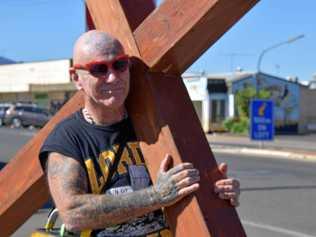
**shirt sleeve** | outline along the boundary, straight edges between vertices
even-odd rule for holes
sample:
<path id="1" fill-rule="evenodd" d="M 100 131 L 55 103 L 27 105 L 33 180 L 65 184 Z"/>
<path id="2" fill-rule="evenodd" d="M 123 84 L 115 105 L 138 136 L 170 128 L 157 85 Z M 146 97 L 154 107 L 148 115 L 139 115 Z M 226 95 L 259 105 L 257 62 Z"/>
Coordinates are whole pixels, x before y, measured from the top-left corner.
<path id="1" fill-rule="evenodd" d="M 39 157 L 42 168 L 45 170 L 47 159 L 50 152 L 56 152 L 66 156 L 71 157 L 81 162 L 82 164 L 82 159 L 76 137 L 76 135 L 71 128 L 67 128 L 66 126 L 58 125 L 55 128 L 49 135 L 46 139 L 42 146 L 40 150 Z"/>

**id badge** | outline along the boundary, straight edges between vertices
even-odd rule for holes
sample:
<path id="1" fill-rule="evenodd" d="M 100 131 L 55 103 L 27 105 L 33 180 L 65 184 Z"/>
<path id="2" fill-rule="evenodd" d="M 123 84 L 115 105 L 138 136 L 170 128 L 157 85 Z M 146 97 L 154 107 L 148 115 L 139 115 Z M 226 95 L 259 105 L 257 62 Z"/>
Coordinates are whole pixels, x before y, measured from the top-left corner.
<path id="1" fill-rule="evenodd" d="M 129 165 L 128 167 L 129 171 L 129 175 L 131 183 L 131 185 L 134 191 L 138 190 L 143 189 L 149 186 L 151 181 L 149 175 L 145 166 L 141 165 Z"/>

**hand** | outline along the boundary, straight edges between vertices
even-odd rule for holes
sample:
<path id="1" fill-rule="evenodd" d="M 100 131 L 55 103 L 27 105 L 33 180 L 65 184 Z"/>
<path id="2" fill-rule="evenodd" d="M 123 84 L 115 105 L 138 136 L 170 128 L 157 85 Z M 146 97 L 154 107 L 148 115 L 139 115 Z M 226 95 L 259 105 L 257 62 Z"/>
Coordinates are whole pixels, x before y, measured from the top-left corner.
<path id="1" fill-rule="evenodd" d="M 175 203 L 184 197 L 195 191 L 200 187 L 198 183 L 200 179 L 199 173 L 197 169 L 195 169 L 191 163 L 181 163 L 170 169 L 169 170 L 170 163 L 172 159 L 170 155 L 166 155 L 164 159 L 161 163 L 158 175 L 156 184 L 154 185 L 154 189 L 156 192 L 159 199 L 158 199 L 162 206 L 169 206 Z"/>
<path id="2" fill-rule="evenodd" d="M 227 164 L 222 162 L 219 166 L 219 170 L 223 175 L 226 178 L 217 181 L 215 184 L 214 190 L 218 195 L 221 199 L 229 200 L 231 204 L 232 205 L 236 207 L 239 206 L 240 185 L 239 181 L 233 178 L 227 178 Z"/>

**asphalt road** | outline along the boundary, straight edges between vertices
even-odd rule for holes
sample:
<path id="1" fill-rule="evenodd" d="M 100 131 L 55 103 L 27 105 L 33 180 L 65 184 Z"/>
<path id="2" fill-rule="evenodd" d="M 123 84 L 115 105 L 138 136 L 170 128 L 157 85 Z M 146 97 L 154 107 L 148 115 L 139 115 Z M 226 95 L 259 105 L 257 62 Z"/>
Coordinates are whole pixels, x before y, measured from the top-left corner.
<path id="1" fill-rule="evenodd" d="M 314 201 L 316 196 L 316 178 L 315 173 L 316 167 L 316 163 L 279 159 L 275 157 L 268 158 L 231 155 L 216 153 L 215 155 L 218 162 L 226 161 L 229 166 L 229 175 L 238 178 L 241 182 L 242 195 L 241 196 L 241 205 L 237 209 L 248 236 L 263 237 L 269 236 L 276 237 L 309 237 L 316 236 L 316 227 L 315 223 L 316 215 L 316 206 Z M 5 128 L 0 128 L 0 161 L 6 162 L 14 155 L 16 151 L 32 137 L 35 131 L 23 130 L 17 130 Z M 47 209 L 41 209 L 36 213 L 22 226 L 15 232 L 14 237 L 29 236 L 33 229 L 44 226 L 47 214 Z"/>
<path id="2" fill-rule="evenodd" d="M 219 162 L 224 161 L 228 163 L 230 172 L 230 176 L 236 177 L 240 180 L 242 193 L 240 207 L 237 209 L 248 236 L 265 237 L 263 236 L 284 237 L 288 236 L 297 237 L 309 237 L 316 236 L 316 227 L 315 223 L 316 213 L 316 205 L 314 204 L 316 195 L 316 178 L 315 173 L 316 167 L 316 163 L 279 159 L 272 157 L 268 158 L 244 156 L 242 157 L 234 155 L 215 154 L 216 158 Z"/>

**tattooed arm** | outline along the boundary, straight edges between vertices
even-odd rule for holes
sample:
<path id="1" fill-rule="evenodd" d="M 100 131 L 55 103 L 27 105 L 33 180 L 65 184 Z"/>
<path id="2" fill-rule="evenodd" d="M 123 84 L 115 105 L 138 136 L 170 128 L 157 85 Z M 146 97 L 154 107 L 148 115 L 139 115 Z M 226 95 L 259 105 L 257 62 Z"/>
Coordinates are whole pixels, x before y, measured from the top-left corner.
<path id="1" fill-rule="evenodd" d="M 85 171 L 79 162 L 70 157 L 66 157 L 58 153 L 50 153 L 47 165 L 47 170 L 48 182 L 51 194 L 53 198 L 67 229 L 74 231 L 86 229 L 96 229 L 122 223 L 163 207 L 172 205 L 187 195 L 198 189 L 199 173 L 190 163 L 183 163 L 168 170 L 171 158 L 168 154 L 162 162 L 158 175 L 156 184 L 148 188 L 130 193 L 114 196 L 103 194 L 88 194 L 88 181 Z"/>

